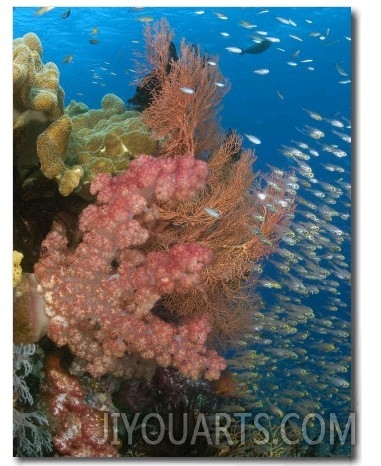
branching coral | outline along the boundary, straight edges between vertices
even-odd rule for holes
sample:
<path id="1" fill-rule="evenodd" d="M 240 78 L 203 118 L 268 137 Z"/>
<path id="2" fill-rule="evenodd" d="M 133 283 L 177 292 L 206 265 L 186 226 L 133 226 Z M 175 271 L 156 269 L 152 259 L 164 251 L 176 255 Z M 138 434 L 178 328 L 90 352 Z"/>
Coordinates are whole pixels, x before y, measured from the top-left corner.
<path id="1" fill-rule="evenodd" d="M 143 121 L 152 132 L 155 138 L 160 141 L 160 154 L 172 157 L 176 157 L 184 154 L 191 153 L 198 157 L 215 147 L 219 142 L 219 129 L 216 117 L 219 104 L 229 88 L 228 80 L 224 79 L 216 65 L 217 58 L 202 55 L 199 48 L 188 44 L 183 39 L 181 43 L 179 57 L 175 60 L 170 53 L 173 34 L 170 30 L 167 22 L 163 20 L 152 27 L 147 25 L 145 32 L 147 55 L 147 61 L 151 69 L 150 74 L 141 80 L 140 87 L 149 86 L 152 102 L 142 115 Z M 209 62 L 213 63 L 212 67 Z"/>
<path id="2" fill-rule="evenodd" d="M 147 26 L 145 30 L 146 58 L 150 73 L 141 79 L 138 89 L 145 89 L 149 94 L 149 105 L 143 110 L 143 120 L 159 141 L 158 157 L 176 157 L 189 150 L 197 158 L 207 158 L 209 171 L 207 185 L 196 197 L 173 206 L 161 205 L 160 217 L 163 221 L 153 233 L 150 240 L 156 247 L 169 247 L 179 241 L 196 241 L 214 252 L 212 261 L 202 272 L 201 287 L 181 296 L 174 294 L 165 298 L 166 304 L 176 316 L 209 315 L 217 340 L 231 343 L 250 326 L 250 321 L 256 306 L 252 291 L 248 293 L 257 278 L 251 271 L 259 262 L 275 250 L 285 228 L 290 222 L 294 201 L 291 195 L 285 200 L 287 176 L 273 174 L 274 180 L 266 185 L 253 187 L 254 177 L 252 169 L 254 158 L 252 152 L 242 150 L 242 140 L 233 130 L 223 137 L 216 118 L 219 104 L 229 86 L 220 73 L 216 59 L 201 54 L 199 48 L 181 42 L 179 57 L 173 55 L 173 34 L 166 20 Z"/>
<path id="3" fill-rule="evenodd" d="M 36 354 L 36 347 L 34 344 L 20 345 L 13 345 L 13 417 L 14 455 L 20 457 L 34 457 L 43 456 L 52 451 L 51 435 L 49 429 L 48 421 L 44 414 L 36 410 L 34 400 L 27 381 L 28 376 L 30 376 L 34 369 L 32 359 Z"/>
<path id="4" fill-rule="evenodd" d="M 172 295 L 166 298 L 166 303 L 176 315 L 196 315 L 200 313 L 209 315 L 218 339 L 232 342 L 241 333 L 247 330 L 256 305 L 253 295 L 246 292 L 255 282 L 256 275 L 252 273 L 254 266 L 275 250 L 284 229 L 290 221 L 293 209 L 293 198 L 284 196 L 288 174 L 278 175 L 274 174 L 267 184 L 253 186 L 254 176 L 252 169 L 254 158 L 251 151 L 241 151 L 241 138 L 234 132 L 228 136 L 223 144 L 213 153 L 208 162 L 209 173 L 206 186 L 196 197 L 171 207 L 161 205 L 160 217 L 165 223 L 151 236 L 151 241 L 168 247 L 180 238 L 184 241 L 196 241 L 209 249 L 213 252 L 213 260 L 202 272 L 201 285 L 197 290 L 192 290 L 184 296 Z"/>

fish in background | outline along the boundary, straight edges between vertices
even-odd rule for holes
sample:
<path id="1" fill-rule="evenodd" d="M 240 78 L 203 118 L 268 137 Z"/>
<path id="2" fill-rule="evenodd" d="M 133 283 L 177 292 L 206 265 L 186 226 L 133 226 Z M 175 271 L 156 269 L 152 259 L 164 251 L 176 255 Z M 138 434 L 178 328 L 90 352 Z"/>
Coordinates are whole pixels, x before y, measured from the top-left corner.
<path id="1" fill-rule="evenodd" d="M 238 54 L 257 54 L 261 53 L 265 51 L 270 47 L 272 42 L 270 40 L 264 39 L 245 49 L 244 49 L 237 47 L 226 47 L 225 49 L 229 51 L 230 52 Z"/>
<path id="2" fill-rule="evenodd" d="M 71 10 L 70 8 L 68 9 L 63 13 L 59 16 L 63 19 L 67 19 L 70 16 Z"/>
<path id="3" fill-rule="evenodd" d="M 36 16 L 41 16 L 45 14 L 55 8 L 56 7 L 40 7 L 35 13 Z"/>

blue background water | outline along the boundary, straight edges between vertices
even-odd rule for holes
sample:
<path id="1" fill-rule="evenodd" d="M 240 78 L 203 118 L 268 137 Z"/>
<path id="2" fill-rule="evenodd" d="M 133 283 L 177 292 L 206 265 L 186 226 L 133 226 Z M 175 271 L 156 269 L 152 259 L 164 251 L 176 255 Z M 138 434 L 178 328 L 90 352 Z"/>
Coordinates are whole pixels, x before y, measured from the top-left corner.
<path id="1" fill-rule="evenodd" d="M 351 60 L 351 43 L 343 37 L 351 35 L 350 8 L 270 8 L 269 13 L 257 14 L 266 8 L 146 8 L 140 11 L 130 8 L 71 8 L 71 15 L 66 20 L 60 17 L 68 8 L 56 8 L 41 16 L 35 16 L 36 8 L 15 8 L 14 13 L 14 37 L 20 37 L 30 31 L 37 33 L 43 45 L 43 60 L 55 62 L 60 70 L 60 82 L 65 91 L 67 105 L 71 99 L 84 101 L 90 108 L 99 108 L 101 99 L 106 92 L 115 93 L 125 101 L 134 94 L 133 52 L 143 48 L 142 32 L 145 25 L 138 19 L 147 16 L 158 19 L 166 16 L 175 33 L 175 42 L 177 46 L 183 36 L 190 43 L 198 44 L 211 55 L 219 55 L 221 72 L 232 82 L 231 90 L 224 100 L 221 124 L 225 128 L 236 128 L 241 133 L 255 134 L 263 143 L 258 151 L 259 159 L 276 159 L 278 146 L 288 141 L 304 118 L 302 107 L 319 112 L 329 118 L 340 112 L 350 119 L 351 103 L 351 86 L 339 84 L 340 76 L 336 69 L 336 62 L 350 74 Z M 256 55 L 236 55 L 225 50 L 229 45 L 244 48 L 253 44 L 252 36 L 259 30 L 280 39 L 280 43 L 274 43 L 265 53 Z M 295 60 L 313 59 L 312 63 L 301 63 L 294 68 L 286 63 L 297 50 L 301 52 Z M 312 32 L 326 33 L 328 28 L 330 33 L 325 41 L 307 35 Z M 286 25 L 276 20 L 276 16 L 292 19 L 298 26 Z M 268 68 L 271 72 L 266 76 L 254 74 L 254 69 Z M 247 30 L 239 25 L 242 20 L 258 26 Z M 214 12 L 221 12 L 227 16 L 228 20 L 219 19 Z M 73 55 L 73 61 L 69 63 L 62 62 L 67 55 Z M 298 35 L 303 39 L 303 43 L 292 38 L 288 34 Z M 88 42 L 92 38 L 99 39 L 99 44 L 93 45 Z M 94 37 L 91 30 L 98 27 L 98 34 Z M 206 11 L 201 16 L 194 13 L 201 10 Z M 277 94 L 277 89 L 284 97 L 283 101 Z M 220 32 L 227 32 L 229 37 L 222 36 Z M 313 72 L 306 68 L 313 65 Z"/>
<path id="2" fill-rule="evenodd" d="M 65 105 L 73 99 L 84 102 L 91 108 L 99 108 L 102 97 L 107 93 L 115 93 L 126 102 L 135 93 L 134 52 L 143 50 L 143 17 L 167 18 L 175 34 L 175 43 L 177 48 L 182 37 L 189 43 L 199 44 L 209 55 L 218 55 L 221 72 L 231 82 L 231 89 L 224 99 L 220 118 L 223 129 L 235 128 L 240 134 L 253 134 L 261 140 L 261 144 L 255 146 L 244 137 L 244 145 L 257 151 L 256 169 L 268 170 L 267 164 L 287 169 L 293 166 L 291 160 L 280 153 L 282 145 L 292 145 L 291 140 L 304 141 L 320 152 L 319 157 L 309 160 L 317 180 L 331 183 L 350 182 L 351 170 L 350 146 L 331 133 L 332 129 L 350 134 L 351 102 L 351 8 L 283 8 L 226 8 L 119 8 L 72 8 L 69 18 L 60 18 L 67 8 L 56 8 L 41 16 L 35 16 L 36 8 L 14 8 L 14 38 L 23 36 L 26 32 L 35 32 L 43 44 L 43 62 L 53 61 L 60 68 L 60 83 L 65 92 Z M 319 400 L 323 412 L 340 409 L 345 421 L 351 408 L 348 398 L 350 390 L 327 383 L 327 378 L 337 375 L 350 381 L 350 365 L 351 337 L 319 332 L 320 325 L 309 321 L 298 326 L 298 333 L 309 332 L 304 343 L 291 336 L 291 348 L 298 347 L 303 344 L 309 356 L 302 364 L 313 376 L 323 382 L 324 387 L 287 375 L 289 370 L 302 367 L 301 363 L 284 359 L 270 360 L 258 385 L 258 392 L 264 396 L 275 385 L 288 388 L 298 386 L 312 398 Z M 339 281 L 339 285 L 333 297 L 326 290 L 311 296 L 295 296 L 313 309 L 317 319 L 331 318 L 336 332 L 342 328 L 347 329 L 350 321 L 351 291 L 348 281 Z M 263 31 L 280 40 L 263 53 L 255 55 L 239 55 L 227 51 L 225 47 L 249 48 L 257 31 Z M 336 158 L 330 153 L 323 151 L 316 141 L 299 132 L 307 125 L 321 129 L 327 136 L 323 142 L 347 150 L 348 157 Z M 347 234 L 340 251 L 350 272 L 351 266 L 351 221 L 336 216 L 333 223 Z M 312 110 L 327 119 L 338 119 L 347 124 L 345 129 L 332 127 L 326 120 L 314 121 L 304 109 Z M 278 304 L 277 290 L 262 289 L 265 310 Z M 289 338 L 264 329 L 263 338 L 270 337 L 281 347 L 290 347 Z M 324 360 L 337 364 L 344 361 L 349 373 L 337 374 L 325 368 Z M 263 275 L 282 282 L 282 275 L 273 264 L 266 266 Z M 326 309 L 337 296 L 346 306 L 333 313 Z M 350 213 L 349 198 L 332 207 L 342 213 Z M 335 345 L 334 352 L 321 352 L 317 347 L 320 343 L 333 341 Z M 324 169 L 323 163 L 338 164 L 344 171 L 333 174 Z M 299 194 L 300 198 L 315 203 L 319 202 L 308 189 Z M 254 70 L 266 68 L 271 72 L 265 75 L 255 74 Z M 291 19 L 293 24 L 282 24 L 276 17 Z M 320 266 L 330 269 L 329 259 L 322 259 Z M 285 410 L 280 393 L 274 401 Z M 294 297 L 295 293 L 285 287 L 281 293 Z M 249 29 L 241 25 L 242 20 L 257 26 Z M 69 55 L 73 55 L 72 61 L 66 64 L 62 61 Z M 338 67 L 346 72 L 346 77 L 338 73 Z M 295 61 L 298 66 L 289 66 L 288 61 Z M 88 43 L 93 38 L 99 40 L 97 44 Z M 215 12 L 225 15 L 228 19 L 222 19 Z M 309 35 L 319 32 L 321 37 Z M 202 9 L 204 14 L 195 14 Z M 256 349 L 261 352 L 259 343 Z M 301 62 L 309 59 L 313 62 Z"/>

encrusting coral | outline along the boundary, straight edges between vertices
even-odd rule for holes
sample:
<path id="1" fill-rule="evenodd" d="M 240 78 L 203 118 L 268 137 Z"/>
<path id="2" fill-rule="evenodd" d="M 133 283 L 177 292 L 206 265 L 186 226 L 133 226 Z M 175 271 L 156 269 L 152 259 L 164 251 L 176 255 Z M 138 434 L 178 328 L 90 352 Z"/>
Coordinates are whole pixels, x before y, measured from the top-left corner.
<path id="1" fill-rule="evenodd" d="M 61 117 L 50 125 L 37 139 L 37 153 L 41 163 L 41 170 L 46 177 L 50 179 L 56 178 L 59 183 L 59 191 L 63 196 L 67 196 L 76 189 L 89 184 L 97 173 L 104 172 L 114 174 L 120 173 L 127 169 L 130 161 L 141 153 L 152 154 L 156 148 L 156 143 L 152 138 L 143 123 L 139 111 L 127 110 L 122 100 L 114 94 L 108 94 L 103 97 L 101 104 L 101 109 L 90 110 L 83 104 L 72 101 Z"/>

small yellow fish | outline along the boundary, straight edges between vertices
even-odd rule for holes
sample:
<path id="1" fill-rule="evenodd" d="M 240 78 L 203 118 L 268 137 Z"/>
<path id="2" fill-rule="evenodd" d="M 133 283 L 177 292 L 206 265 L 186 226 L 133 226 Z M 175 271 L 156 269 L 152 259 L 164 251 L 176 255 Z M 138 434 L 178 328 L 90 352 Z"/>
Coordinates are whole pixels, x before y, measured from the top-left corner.
<path id="1" fill-rule="evenodd" d="M 139 21 L 144 23 L 148 23 L 154 21 L 154 18 L 149 16 L 141 16 L 143 17 L 139 17 L 138 20 Z"/>
<path id="2" fill-rule="evenodd" d="M 46 13 L 55 8 L 56 7 L 40 7 L 35 13 L 35 15 L 40 16 Z"/>
<path id="3" fill-rule="evenodd" d="M 98 28 L 99 27 L 93 27 L 91 31 L 91 34 L 95 36 L 96 35 L 97 35 L 99 31 Z"/>
<path id="4" fill-rule="evenodd" d="M 228 20 L 228 18 L 225 14 L 218 12 L 214 12 L 215 15 L 220 19 L 224 20 Z"/>
<path id="5" fill-rule="evenodd" d="M 235 47 L 225 47 L 225 51 L 226 50 L 232 53 L 242 54 L 243 50 L 241 48 Z"/>
<path id="6" fill-rule="evenodd" d="M 275 17 L 278 21 L 284 24 L 289 25 L 290 23 L 291 22 L 287 19 L 282 17 Z"/>
<path id="7" fill-rule="evenodd" d="M 313 119 L 317 121 L 322 121 L 323 119 L 323 117 L 319 114 L 315 112 L 309 110 L 305 108 L 303 108 L 303 112 L 304 111 Z"/>
<path id="8" fill-rule="evenodd" d="M 255 27 L 257 26 L 246 21 L 240 21 L 239 25 L 245 28 L 250 29 Z"/>
<path id="9" fill-rule="evenodd" d="M 296 50 L 296 51 L 292 53 L 290 58 L 293 60 L 294 59 L 300 54 L 300 49 Z"/>
<path id="10" fill-rule="evenodd" d="M 267 35 L 267 40 L 273 43 L 276 43 L 280 42 L 280 39 L 276 37 L 268 36 Z"/>

